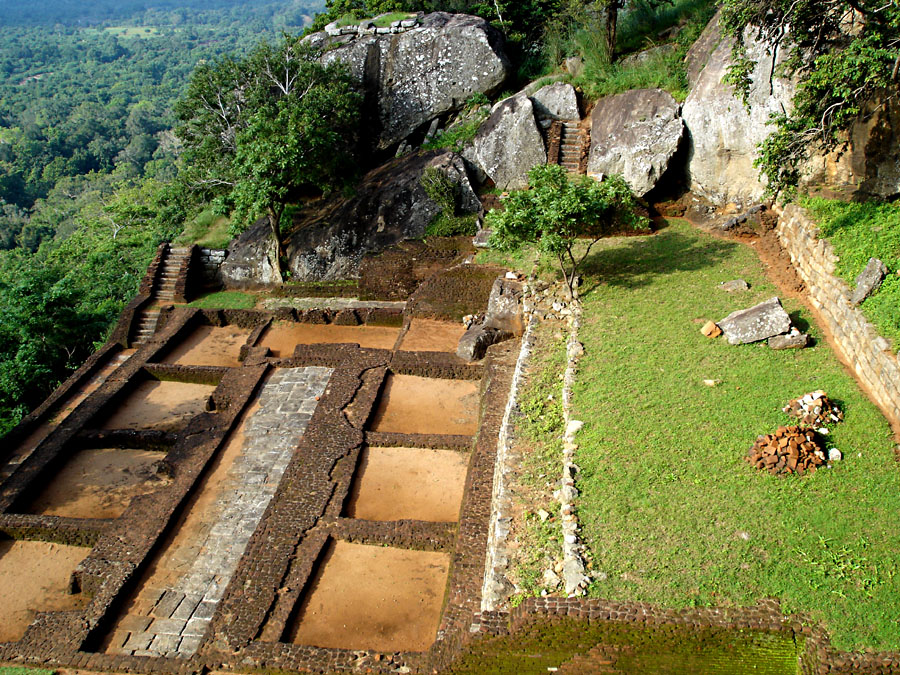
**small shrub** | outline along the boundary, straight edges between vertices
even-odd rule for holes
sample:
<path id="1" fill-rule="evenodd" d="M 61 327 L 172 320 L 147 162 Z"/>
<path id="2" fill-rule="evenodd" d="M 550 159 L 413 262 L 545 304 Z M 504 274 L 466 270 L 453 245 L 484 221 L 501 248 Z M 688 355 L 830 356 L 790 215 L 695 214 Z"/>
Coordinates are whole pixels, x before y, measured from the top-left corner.
<path id="1" fill-rule="evenodd" d="M 427 167 L 420 181 L 427 196 L 442 208 L 443 212 L 452 217 L 456 212 L 459 186 L 449 178 L 446 173 L 435 167 Z"/>
<path id="2" fill-rule="evenodd" d="M 477 233 L 478 227 L 477 216 L 473 215 L 459 216 L 448 216 L 443 212 L 435 217 L 427 226 L 425 234 L 429 237 L 450 237 L 464 235 L 469 236 L 473 236 Z"/>

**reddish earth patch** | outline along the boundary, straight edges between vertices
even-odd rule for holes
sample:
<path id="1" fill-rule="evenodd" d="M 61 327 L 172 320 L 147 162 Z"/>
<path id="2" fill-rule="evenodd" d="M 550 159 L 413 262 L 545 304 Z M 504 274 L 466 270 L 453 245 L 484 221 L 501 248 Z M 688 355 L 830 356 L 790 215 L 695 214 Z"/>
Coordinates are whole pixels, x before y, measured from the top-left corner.
<path id="1" fill-rule="evenodd" d="M 184 365 L 219 366 L 236 367 L 240 366 L 239 356 L 241 347 L 245 344 L 250 331 L 236 326 L 215 327 L 211 326 L 200 326 L 182 342 L 164 359 L 165 363 Z"/>
<path id="2" fill-rule="evenodd" d="M 479 392 L 479 382 L 475 381 L 428 378 L 406 375 L 390 374 L 387 379 L 371 424 L 371 429 L 380 432 L 474 435 L 477 431 Z"/>
<path id="3" fill-rule="evenodd" d="M 167 381 L 159 381 L 151 380 L 140 384 L 118 407 L 116 411 L 103 422 L 103 429 L 153 429 L 176 432 L 184 428 L 190 419 L 206 409 L 208 399 L 215 387 L 210 385 Z"/>
<path id="4" fill-rule="evenodd" d="M 330 324 L 318 324 L 283 322 L 274 322 L 263 334 L 258 344 L 269 348 L 274 357 L 290 357 L 298 344 L 333 344 L 342 343 L 359 344 L 362 348 L 393 349 L 399 334 L 399 328 L 368 326 L 342 326 Z"/>
<path id="5" fill-rule="evenodd" d="M 459 340 L 466 331 L 465 325 L 461 323 L 440 321 L 429 319 L 413 319 L 408 330 L 402 341 L 400 349 L 406 351 L 430 351 L 455 353 Z"/>
<path id="6" fill-rule="evenodd" d="M 0 606 L 0 643 L 20 640 L 38 612 L 75 610 L 86 606 L 88 599 L 82 594 L 70 594 L 71 576 L 76 567 L 90 552 L 89 548 L 34 541 L 1 541 L 0 546 L 0 586 L 3 590 Z"/>
<path id="7" fill-rule="evenodd" d="M 346 510 L 348 517 L 378 521 L 409 519 L 436 522 L 454 522 L 458 520 L 464 489 L 469 455 L 455 451 L 409 448 L 393 448 L 371 447 L 363 451 L 357 475 Z"/>
<path id="8" fill-rule="evenodd" d="M 116 518 L 126 510 L 134 497 L 154 492 L 167 483 L 154 472 L 154 465 L 164 457 L 164 453 L 135 449 L 102 448 L 80 450 L 62 468 L 29 507 L 29 513 L 77 518 Z"/>
<path id="9" fill-rule="evenodd" d="M 425 651 L 435 641 L 449 569 L 449 556 L 445 554 L 357 544 L 337 541 L 330 546 L 308 590 L 290 640 L 297 644 L 350 649 L 366 649 L 386 652 L 401 651 Z"/>

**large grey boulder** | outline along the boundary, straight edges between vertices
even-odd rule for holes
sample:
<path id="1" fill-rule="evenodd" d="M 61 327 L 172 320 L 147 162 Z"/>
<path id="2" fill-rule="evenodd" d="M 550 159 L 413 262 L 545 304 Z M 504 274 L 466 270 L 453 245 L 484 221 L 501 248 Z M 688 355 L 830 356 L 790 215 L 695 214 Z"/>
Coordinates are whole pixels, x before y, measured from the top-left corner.
<path id="1" fill-rule="evenodd" d="M 518 335 L 523 334 L 525 325 L 522 305 L 523 287 L 521 282 L 500 277 L 494 283 L 489 296 L 488 305 L 484 321 L 484 326 L 500 329 Z"/>
<path id="2" fill-rule="evenodd" d="M 353 77 L 366 93 L 367 108 L 373 112 L 368 122 L 378 148 L 387 148 L 401 141 L 442 114 L 460 109 L 472 94 L 493 92 L 504 82 L 512 69 L 504 51 L 502 35 L 479 17 L 438 12 L 424 16 L 418 26 L 403 33 L 336 37 L 319 32 L 305 39 L 318 48 L 327 49 L 322 58 L 325 63 L 340 61 L 347 64 Z"/>
<path id="3" fill-rule="evenodd" d="M 557 82 L 542 87 L 530 96 L 537 119 L 577 120 L 581 118 L 575 89 L 569 83 Z"/>
<path id="4" fill-rule="evenodd" d="M 747 309 L 734 312 L 718 323 L 729 343 L 734 345 L 754 342 L 790 332 L 791 325 L 790 317 L 783 308 L 778 297 L 774 297 L 769 300 Z"/>
<path id="5" fill-rule="evenodd" d="M 480 203 L 471 186 L 463 160 L 459 155 L 448 151 L 436 151 L 431 153 L 411 154 L 391 161 L 367 174 L 356 188 L 354 196 L 337 198 L 303 214 L 290 238 L 286 249 L 292 277 L 299 281 L 348 278 L 356 275 L 361 261 L 366 252 L 383 250 L 405 239 L 422 237 L 428 224 L 442 209 L 427 196 L 421 184 L 421 178 L 427 168 L 434 167 L 445 173 L 457 186 L 457 208 L 459 212 L 472 213 L 479 211 Z"/>
<path id="6" fill-rule="evenodd" d="M 733 40 L 721 37 L 696 79 L 682 109 L 682 115 L 690 137 L 689 164 L 690 190 L 718 205 L 733 203 L 743 206 L 762 201 L 765 189 L 758 170 L 753 164 L 758 156 L 757 145 L 768 137 L 774 127 L 768 124 L 771 115 L 789 111 L 795 90 L 794 82 L 773 75 L 788 53 L 786 49 L 773 49 L 768 45 L 755 39 L 749 29 L 744 39 L 749 57 L 757 62 L 752 73 L 747 107 L 733 92 L 732 86 L 723 81 L 730 65 Z M 703 50 L 699 48 L 694 59 L 688 62 L 689 72 L 702 62 Z M 706 50 L 715 42 L 715 26 L 705 40 Z"/>
<path id="7" fill-rule="evenodd" d="M 622 174 L 637 195 L 644 196 L 655 187 L 677 151 L 684 134 L 684 126 L 679 114 L 679 104 L 666 92 L 659 89 L 634 90 L 604 98 L 597 102 L 592 113 L 591 147 L 587 173 L 596 177 L 606 174 Z"/>
<path id="8" fill-rule="evenodd" d="M 464 156 L 481 170 L 502 190 L 523 188 L 527 186 L 527 174 L 531 168 L 546 163 L 547 156 L 543 138 L 536 124 L 533 105 L 528 96 L 516 95 L 496 105 L 490 116 L 480 128 L 472 144 L 463 152 Z"/>
<path id="9" fill-rule="evenodd" d="M 219 269 L 219 274 L 225 287 L 250 287 L 281 282 L 278 264 L 277 243 L 267 218 L 262 218 L 231 242 L 226 256 Z"/>
<path id="10" fill-rule="evenodd" d="M 721 10 L 719 10 L 709 22 L 699 37 L 688 50 L 684 60 L 688 77 L 688 81 L 691 88 L 695 86 L 710 57 L 721 41 L 723 36 L 721 25 Z"/>
<path id="11" fill-rule="evenodd" d="M 857 277 L 855 281 L 855 287 L 851 297 L 851 302 L 855 305 L 859 304 L 881 286 L 882 283 L 888 272 L 887 268 L 881 260 L 873 257 L 869 259 L 868 263 L 864 269 Z"/>

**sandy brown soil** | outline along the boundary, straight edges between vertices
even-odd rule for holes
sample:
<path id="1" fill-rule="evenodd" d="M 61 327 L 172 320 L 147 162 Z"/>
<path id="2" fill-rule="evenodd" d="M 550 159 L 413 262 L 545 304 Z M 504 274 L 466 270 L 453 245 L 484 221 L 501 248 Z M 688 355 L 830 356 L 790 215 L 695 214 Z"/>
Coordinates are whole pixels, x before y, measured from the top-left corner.
<path id="1" fill-rule="evenodd" d="M 78 518 L 116 518 L 122 514 L 135 496 L 153 493 L 167 482 L 156 475 L 153 466 L 164 457 L 164 453 L 132 449 L 103 448 L 82 450 L 76 453 L 62 468 L 29 507 L 30 513 Z"/>
<path id="2" fill-rule="evenodd" d="M 386 652 L 425 650 L 435 641 L 449 568 L 448 554 L 362 545 L 336 541 L 326 555 L 322 566 L 313 579 L 291 639 L 294 643 L 348 649 L 368 649 Z"/>
<path id="3" fill-rule="evenodd" d="M 432 351 L 456 353 L 458 342 L 466 330 L 465 326 L 461 323 L 439 321 L 430 319 L 413 319 L 408 330 L 401 343 L 400 349 L 406 351 Z"/>
<path id="4" fill-rule="evenodd" d="M 439 379 L 393 374 L 388 377 L 371 425 L 372 430 L 382 432 L 474 435 L 477 430 L 479 391 L 479 382 L 474 381 Z"/>
<path id="5" fill-rule="evenodd" d="M 346 508 L 348 517 L 379 521 L 410 519 L 435 522 L 457 522 L 463 494 L 469 455 L 455 451 L 409 448 L 390 448 L 372 447 L 364 449 L 351 495 Z"/>
<path id="6" fill-rule="evenodd" d="M 140 384 L 119 406 L 113 414 L 105 420 L 102 426 L 106 429 L 153 429 L 176 432 L 184 428 L 190 419 L 205 410 L 208 398 L 216 387 L 210 385 L 152 380 Z"/>
<path id="7" fill-rule="evenodd" d="M 86 605 L 88 599 L 81 594 L 73 595 L 69 593 L 71 575 L 75 568 L 90 552 L 90 548 L 69 546 L 52 543 L 31 541 L 0 541 L 0 642 L 16 641 L 21 638 L 39 611 L 66 611 L 80 608 Z"/>
<path id="8" fill-rule="evenodd" d="M 219 366 L 236 367 L 240 366 L 239 356 L 241 348 L 245 343 L 251 331 L 234 326 L 216 327 L 212 326 L 200 326 L 194 331 L 164 359 L 165 363 L 184 365 Z"/>
<path id="9" fill-rule="evenodd" d="M 368 326 L 341 326 L 330 324 L 315 324 L 284 322 L 274 322 L 263 334 L 258 344 L 269 348 L 275 357 L 290 357 L 297 344 L 351 343 L 359 345 L 364 348 L 392 349 L 399 334 L 399 328 Z"/>
<path id="10" fill-rule="evenodd" d="M 182 515 L 172 529 L 144 575 L 137 589 L 128 600 L 104 647 L 108 653 L 118 653 L 117 626 L 130 616 L 144 617 L 150 613 L 163 590 L 172 585 L 174 581 L 186 574 L 201 551 L 201 544 L 205 536 L 218 521 L 218 511 L 215 507 L 216 501 L 234 461 L 241 453 L 244 442 L 243 428 L 247 419 L 259 409 L 259 404 L 255 402 L 245 410 L 215 461 L 211 471 L 196 488 Z"/>
<path id="11" fill-rule="evenodd" d="M 137 350 L 129 349 L 118 353 L 83 386 L 70 394 L 54 417 L 46 423 L 39 427 L 21 442 L 0 471 L 0 479 L 9 475 L 16 466 L 26 459 L 37 446 L 92 393 L 98 389 L 119 366 Z"/>

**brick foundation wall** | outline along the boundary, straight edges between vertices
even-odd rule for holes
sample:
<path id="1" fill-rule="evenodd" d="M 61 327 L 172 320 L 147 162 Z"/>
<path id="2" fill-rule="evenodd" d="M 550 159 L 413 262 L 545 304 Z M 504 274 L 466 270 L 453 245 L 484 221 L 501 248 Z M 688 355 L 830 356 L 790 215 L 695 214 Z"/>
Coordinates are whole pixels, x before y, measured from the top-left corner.
<path id="1" fill-rule="evenodd" d="M 785 207 L 779 219 L 776 231 L 783 248 L 787 251 L 798 274 L 807 286 L 811 303 L 820 313 L 833 337 L 836 348 L 870 392 L 875 401 L 894 424 L 900 424 L 900 367 L 888 341 L 879 335 L 874 326 L 868 322 L 860 309 L 850 303 L 851 288 L 834 274 L 838 258 L 829 242 L 819 238 L 817 226 L 807 210 L 792 204 Z"/>

